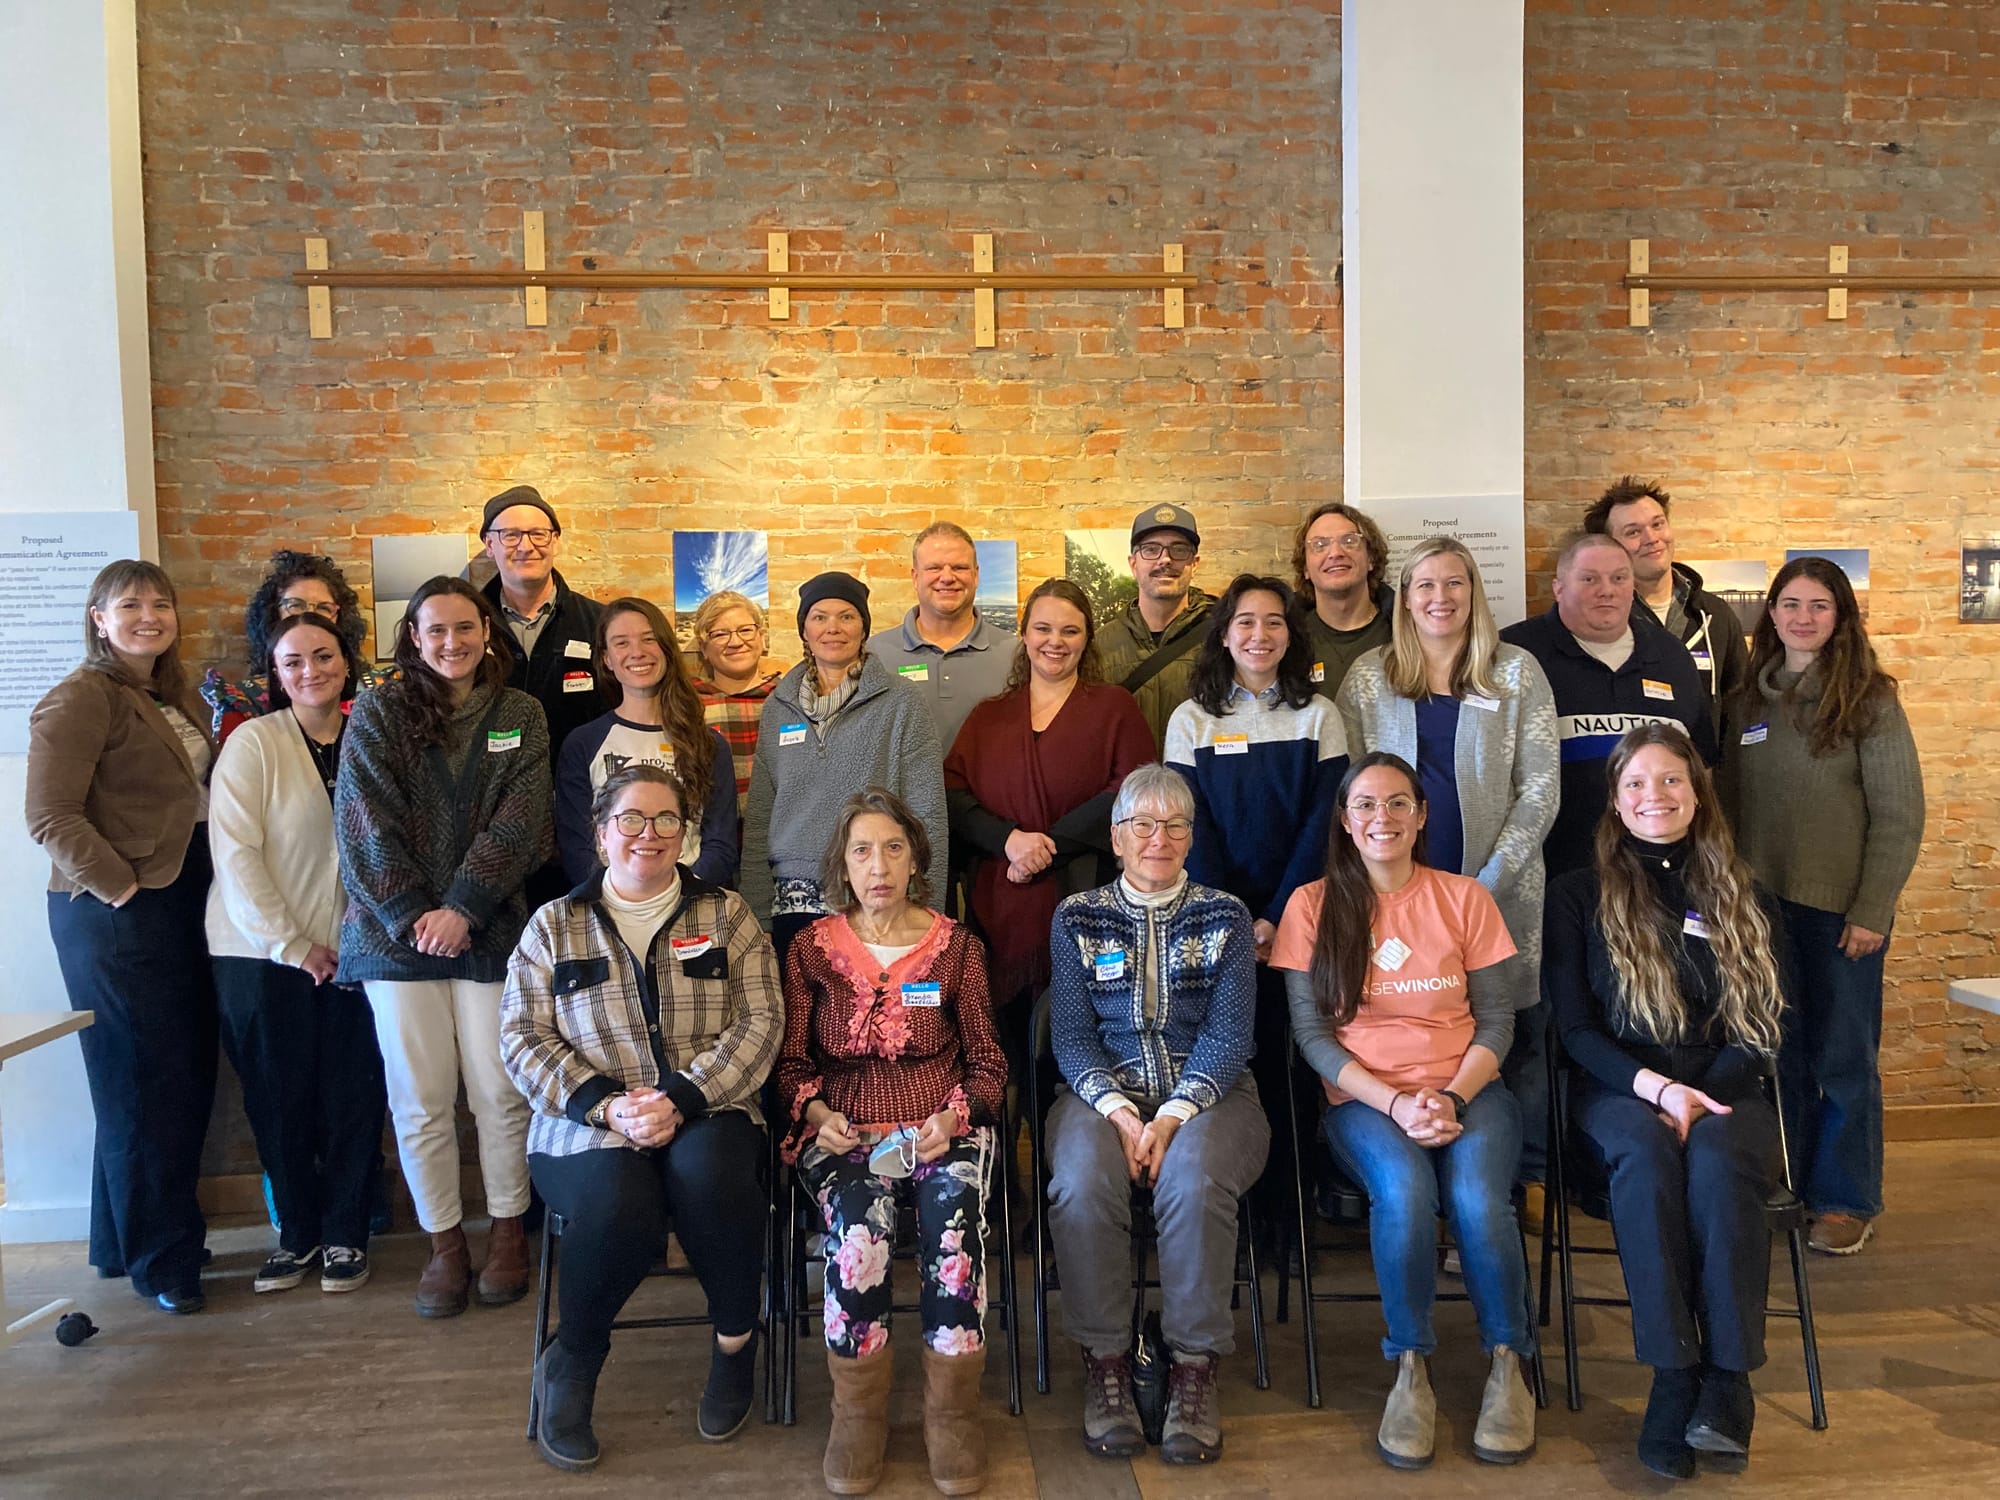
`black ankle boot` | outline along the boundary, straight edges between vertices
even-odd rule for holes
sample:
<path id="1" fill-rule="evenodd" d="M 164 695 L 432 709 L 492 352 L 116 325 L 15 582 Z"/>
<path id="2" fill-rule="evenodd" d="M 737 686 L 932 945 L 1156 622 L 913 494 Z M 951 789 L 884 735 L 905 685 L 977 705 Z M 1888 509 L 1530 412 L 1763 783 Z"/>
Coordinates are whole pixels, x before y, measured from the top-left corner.
<path id="1" fill-rule="evenodd" d="M 1704 1465 L 1719 1472 L 1736 1473 L 1746 1468 L 1754 1417 L 1754 1399 L 1747 1373 L 1703 1367 L 1698 1400 L 1684 1434 L 1687 1445 L 1698 1452 Z"/>
<path id="2" fill-rule="evenodd" d="M 724 1352 L 718 1342 L 712 1342 L 711 1370 L 698 1410 L 698 1433 L 706 1441 L 720 1442 L 734 1436 L 747 1419 L 754 1401 L 758 1338 L 753 1330 L 750 1338 L 735 1353 Z"/>
<path id="3" fill-rule="evenodd" d="M 596 1382 L 606 1355 L 581 1357 L 554 1339 L 545 1348 L 534 1373 L 539 1392 L 539 1415 L 536 1438 L 539 1453 L 550 1465 L 568 1471 L 584 1471 L 596 1466 L 601 1452 L 591 1427 Z"/>
<path id="4" fill-rule="evenodd" d="M 1656 1368 L 1653 1381 L 1636 1448 L 1641 1462 L 1649 1471 L 1667 1478 L 1690 1479 L 1696 1476 L 1695 1454 L 1686 1441 L 1686 1433 L 1701 1394 L 1701 1374 L 1696 1368 Z"/>

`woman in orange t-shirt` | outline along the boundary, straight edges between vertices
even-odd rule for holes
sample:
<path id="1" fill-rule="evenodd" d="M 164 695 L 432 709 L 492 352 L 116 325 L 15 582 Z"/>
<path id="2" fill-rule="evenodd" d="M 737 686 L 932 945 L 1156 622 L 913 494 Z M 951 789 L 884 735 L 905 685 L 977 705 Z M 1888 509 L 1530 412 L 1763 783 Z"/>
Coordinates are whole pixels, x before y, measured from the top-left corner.
<path id="1" fill-rule="evenodd" d="M 1432 869 L 1420 859 L 1426 811 L 1420 778 L 1400 756 L 1378 751 L 1356 760 L 1338 790 L 1339 821 L 1330 833 L 1326 876 L 1290 897 L 1273 947 L 1272 968 L 1285 970 L 1295 1038 L 1327 1089 L 1324 1133 L 1339 1164 L 1369 1193 L 1371 1246 L 1388 1331 L 1382 1349 L 1399 1367 L 1378 1433 L 1378 1453 L 1394 1468 L 1419 1468 L 1431 1462 L 1436 1411 L 1426 1363 L 1435 1345 L 1437 1218 L 1448 1216 L 1491 1369 L 1473 1439 L 1475 1456 L 1492 1463 L 1519 1463 L 1534 1451 L 1535 1408 L 1520 1367 L 1533 1348 L 1524 1258 L 1511 1198 L 1521 1147 L 1521 1111 L 1497 1076 L 1511 1039 L 1514 1008 L 1496 968 L 1517 951 L 1493 898 L 1475 879 Z"/>

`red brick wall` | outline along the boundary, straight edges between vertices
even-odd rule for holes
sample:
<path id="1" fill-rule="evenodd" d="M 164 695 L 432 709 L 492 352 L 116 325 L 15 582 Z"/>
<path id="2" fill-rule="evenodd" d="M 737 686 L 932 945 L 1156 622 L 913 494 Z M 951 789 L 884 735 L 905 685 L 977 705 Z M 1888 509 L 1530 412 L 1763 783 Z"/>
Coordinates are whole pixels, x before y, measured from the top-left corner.
<path id="1" fill-rule="evenodd" d="M 1883 1067 L 1891 1103 L 2000 1099 L 2000 1029 L 1943 998 L 1948 976 L 1998 973 L 2000 733 L 1992 708 L 2000 675 L 2000 627 L 1958 624 L 1955 593 L 1959 532 L 2000 532 L 2000 304 L 1991 294 L 1853 295 L 1846 323 L 1828 321 L 1823 294 L 1655 294 L 1651 329 L 1627 329 L 1622 275 L 1628 237 L 1650 238 L 1653 270 L 1824 270 L 1829 243 L 1850 245 L 1853 271 L 2000 270 L 2000 11 L 1980 0 L 1919 3 L 1806 0 L 1694 5 L 1683 0 L 1528 0 L 1526 115 L 1528 278 L 1527 488 L 1530 548 L 1544 548 L 1622 470 L 1659 475 L 1675 493 L 1674 521 L 1682 554 L 1782 558 L 1787 546 L 1867 547 L 1871 552 L 1871 637 L 1903 687 L 1925 766 L 1929 812 L 1922 860 L 1906 894 L 1889 960 Z"/>
<path id="2" fill-rule="evenodd" d="M 1064 527 L 1124 525 L 1146 503 L 1185 503 L 1208 521 L 1207 579 L 1277 559 L 1276 529 L 1339 488 L 1339 365 L 1332 274 L 1338 255 L 1337 6 L 1202 0 L 1144 3 L 785 5 L 588 3 L 378 4 L 323 0 L 225 6 L 180 0 L 140 8 L 162 543 L 206 639 L 223 650 L 260 555 L 279 540 L 317 540 L 364 581 L 370 532 L 458 530 L 504 485 L 535 482 L 563 511 L 567 574 L 585 587 L 669 597 L 673 529 L 767 528 L 783 651 L 794 585 L 823 567 L 859 565 L 890 619 L 909 602 L 907 537 L 936 516 L 1019 543 L 1022 587 L 1061 571 Z M 548 328 L 524 328 L 518 293 L 335 293 L 334 340 L 307 341 L 300 237 L 325 235 L 335 266 L 519 266 L 524 208 L 546 212 L 549 266 L 761 269 L 767 230 L 789 230 L 794 270 L 969 269 L 973 233 L 992 232 L 1001 269 L 1159 269 L 1162 242 L 1181 241 L 1194 276 L 1185 332 L 1162 329 L 1159 293 L 1000 294 L 998 348 L 974 351 L 970 296 L 795 293 L 790 323 L 771 323 L 761 293 L 552 293 Z"/>
<path id="3" fill-rule="evenodd" d="M 225 653 L 262 555 L 283 540 L 322 544 L 365 586 L 370 532 L 456 530 L 504 483 L 537 482 L 565 511 L 566 572 L 586 588 L 667 594 L 673 528 L 768 528 L 781 627 L 792 586 L 824 564 L 858 560 L 888 615 L 908 604 L 903 540 L 935 515 L 1020 542 L 1023 586 L 1060 568 L 1063 527 L 1121 525 L 1143 503 L 1188 503 L 1208 524 L 1207 581 L 1276 561 L 1299 509 L 1340 489 L 1338 5 L 1206 0 L 881 6 L 585 3 L 145 3 L 140 15 L 162 542 L 206 651 Z M 2000 630 L 1956 625 L 1950 595 L 1960 523 L 1998 530 L 2000 312 L 1991 297 L 1863 298 L 1835 325 L 1811 297 L 1660 295 L 1651 331 L 1624 328 L 1624 240 L 1650 237 L 1656 266 L 1821 265 L 1828 241 L 1851 244 L 1857 271 L 1894 259 L 1993 268 L 2000 73 L 1992 14 L 1980 4 L 1531 0 L 1527 14 L 1529 542 L 1539 551 L 1617 471 L 1655 471 L 1676 490 L 1683 551 L 1779 555 L 1792 540 L 1872 548 L 1874 634 L 1905 684 L 1931 783 L 1931 835 L 1892 950 L 1886 1066 L 1897 1101 L 1997 1097 L 1985 1030 L 1942 1000 L 1945 975 L 1998 969 L 1993 821 L 2000 739 L 1965 702 L 1994 680 Z M 335 340 L 307 341 L 303 294 L 287 283 L 307 233 L 327 236 L 335 265 L 518 265 L 521 209 L 547 212 L 550 265 L 758 267 L 767 229 L 789 230 L 797 269 L 964 266 L 974 232 L 994 232 L 1001 267 L 1154 269 L 1160 242 L 1180 239 L 1199 278 L 1184 333 L 1162 331 L 1151 295 L 1001 296 L 999 349 L 973 351 L 969 298 L 800 293 L 791 324 L 771 324 L 758 294 L 552 294 L 548 329 L 523 328 L 517 294 L 335 293 Z"/>

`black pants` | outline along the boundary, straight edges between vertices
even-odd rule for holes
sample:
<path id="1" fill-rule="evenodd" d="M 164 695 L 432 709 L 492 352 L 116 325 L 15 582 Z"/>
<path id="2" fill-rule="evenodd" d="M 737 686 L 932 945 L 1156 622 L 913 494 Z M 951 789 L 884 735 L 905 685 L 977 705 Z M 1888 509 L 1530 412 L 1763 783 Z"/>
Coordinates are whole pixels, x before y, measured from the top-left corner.
<path id="1" fill-rule="evenodd" d="M 1695 1122 L 1685 1148 L 1650 1106 L 1630 1094 L 1613 1094 L 1584 1083 L 1576 1090 L 1575 1120 L 1608 1171 L 1613 1227 L 1632 1312 L 1635 1352 L 1641 1363 L 1658 1368 L 1687 1368 L 1703 1362 L 1730 1371 L 1752 1371 L 1764 1364 L 1770 1245 L 1763 1207 L 1780 1173 L 1776 1116 L 1760 1095 L 1733 1100 L 1730 1115 L 1708 1115 Z"/>
<path id="2" fill-rule="evenodd" d="M 1272 1136 L 1265 1165 L 1248 1195 L 1259 1220 L 1260 1233 L 1268 1242 L 1286 1221 L 1294 1191 L 1293 1124 L 1285 1120 L 1289 1097 L 1285 1069 L 1294 1065 L 1294 1050 L 1289 1043 L 1290 1014 L 1283 973 L 1260 962 L 1255 966 L 1256 990 L 1253 1032 L 1254 1050 L 1249 1065 Z M 1298 1090 L 1301 1117 L 1297 1124 L 1298 1139 L 1311 1141 L 1318 1131 L 1318 1109 L 1322 1097 L 1317 1078 Z"/>
<path id="3" fill-rule="evenodd" d="M 317 983 L 301 969 L 260 959 L 217 956 L 213 964 L 223 1043 L 242 1084 L 245 1106 L 278 1216 L 281 1247 L 298 1255 L 318 1246 L 367 1247 L 372 1186 L 380 1165 L 380 1144 L 386 1108 L 383 1068 L 368 1000 L 358 987 Z"/>
<path id="4" fill-rule="evenodd" d="M 206 826 L 197 823 L 180 875 L 169 887 L 139 891 L 117 910 L 88 894 L 47 896 L 50 930 L 72 1009 L 95 1011 L 94 1023 L 79 1034 L 96 1124 L 91 1210 L 90 1263 L 110 1274 L 130 1274 L 136 1291 L 147 1296 L 197 1287 L 206 1225 L 195 1199 L 201 1154 L 213 1101 L 217 1061 L 217 1017 L 203 922 L 211 871 Z"/>
<path id="5" fill-rule="evenodd" d="M 566 1157 L 533 1152 L 529 1158 L 530 1174 L 550 1208 L 564 1217 L 559 1284 L 560 1341 L 574 1354 L 594 1358 L 609 1348 L 611 1322 L 662 1254 L 670 1222 L 707 1297 L 710 1317 L 719 1336 L 732 1337 L 752 1330 L 759 1314 L 767 1193 L 760 1176 L 765 1150 L 763 1131 L 740 1110 L 727 1110 L 684 1123 L 666 1149 L 591 1149 Z"/>
<path id="6" fill-rule="evenodd" d="M 1549 1002 L 1544 999 L 1516 1012 L 1513 1039 L 1507 1056 L 1502 1060 L 1501 1077 L 1520 1105 L 1522 1118 L 1522 1144 L 1519 1181 L 1539 1183 L 1546 1182 L 1548 1088 L 1547 1049 L 1551 1010 Z"/>

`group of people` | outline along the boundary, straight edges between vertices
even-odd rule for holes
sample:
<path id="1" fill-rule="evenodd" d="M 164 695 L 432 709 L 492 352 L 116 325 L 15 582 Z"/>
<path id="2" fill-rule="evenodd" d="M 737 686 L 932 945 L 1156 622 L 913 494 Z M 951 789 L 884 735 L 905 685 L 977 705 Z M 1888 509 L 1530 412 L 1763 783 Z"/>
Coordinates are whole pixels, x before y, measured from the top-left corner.
<path id="1" fill-rule="evenodd" d="M 494 496 L 479 521 L 492 581 L 432 578 L 410 600 L 384 669 L 364 664 L 358 597 L 328 558 L 281 551 L 246 612 L 247 672 L 190 681 L 170 578 L 149 562 L 113 563 L 91 587 L 81 664 L 33 711 L 27 822 L 53 863 L 48 916 L 72 1002 L 98 1016 L 82 1038 L 97 1126 L 90 1260 L 173 1313 L 200 1310 L 204 1226 L 194 1195 L 220 1040 L 240 1075 L 280 1237 L 254 1289 L 362 1286 L 384 1108 L 430 1253 L 413 1295 L 426 1318 L 525 1295 L 531 1201 L 563 1216 L 560 1324 L 536 1368 L 539 1452 L 565 1470 L 598 1461 L 591 1406 L 613 1319 L 674 1233 L 705 1293 L 714 1335 L 697 1430 L 725 1440 L 750 1412 L 773 1160 L 796 1177 L 821 1219 L 831 1419 L 823 1479 L 834 1494 L 865 1494 L 881 1477 L 890 1397 L 891 1256 L 903 1211 L 916 1223 L 926 1450 L 942 1493 L 980 1488 L 988 1201 L 1030 1069 L 1061 1076 L 1046 1125 L 1048 1231 L 1085 1377 L 1084 1442 L 1105 1456 L 1141 1450 L 1126 1245 L 1142 1200 L 1156 1229 L 1169 1383 L 1161 1457 L 1209 1463 L 1223 1450 L 1217 1368 L 1230 1348 L 1240 1200 L 1283 1210 L 1297 1175 L 1336 1170 L 1364 1192 L 1393 1378 L 1376 1444 L 1393 1467 L 1431 1461 L 1439 1218 L 1450 1227 L 1489 1366 L 1473 1451 L 1498 1464 L 1533 1453 L 1535 1344 L 1517 1201 L 1565 1145 L 1607 1178 L 1640 1359 L 1656 1371 L 1638 1453 L 1661 1474 L 1741 1466 L 1749 1451 L 1782 1107 L 1816 1250 L 1859 1251 L 1882 1208 L 1879 1048 L 1883 949 L 1922 834 L 1922 790 L 1909 726 L 1839 568 L 1808 557 L 1778 571 L 1751 643 L 1674 552 L 1666 491 L 1620 479 L 1559 553 L 1551 611 L 1499 630 L 1470 551 L 1442 536 L 1415 546 L 1392 581 L 1381 529 L 1351 505 L 1320 504 L 1298 526 L 1291 579 L 1244 573 L 1214 597 L 1196 587 L 1200 526 L 1181 506 L 1148 507 L 1131 527 L 1135 600 L 1106 619 L 1064 578 L 1034 588 L 1012 637 L 980 620 L 972 538 L 941 521 L 912 545 L 913 609 L 877 631 L 864 582 L 830 570 L 798 591 L 799 664 L 771 672 L 764 616 L 750 599 L 718 593 L 696 611 L 692 673 L 661 610 L 640 597 L 594 602 L 562 579 L 556 509 L 527 485 Z M 491 1227 L 478 1270 L 463 1228 L 456 1100 L 465 1088 Z M 1549 1078 L 1569 1069 L 1574 1141 L 1547 1139 Z M 1292 1069 L 1317 1077 L 1314 1108 L 1291 1115 Z"/>

